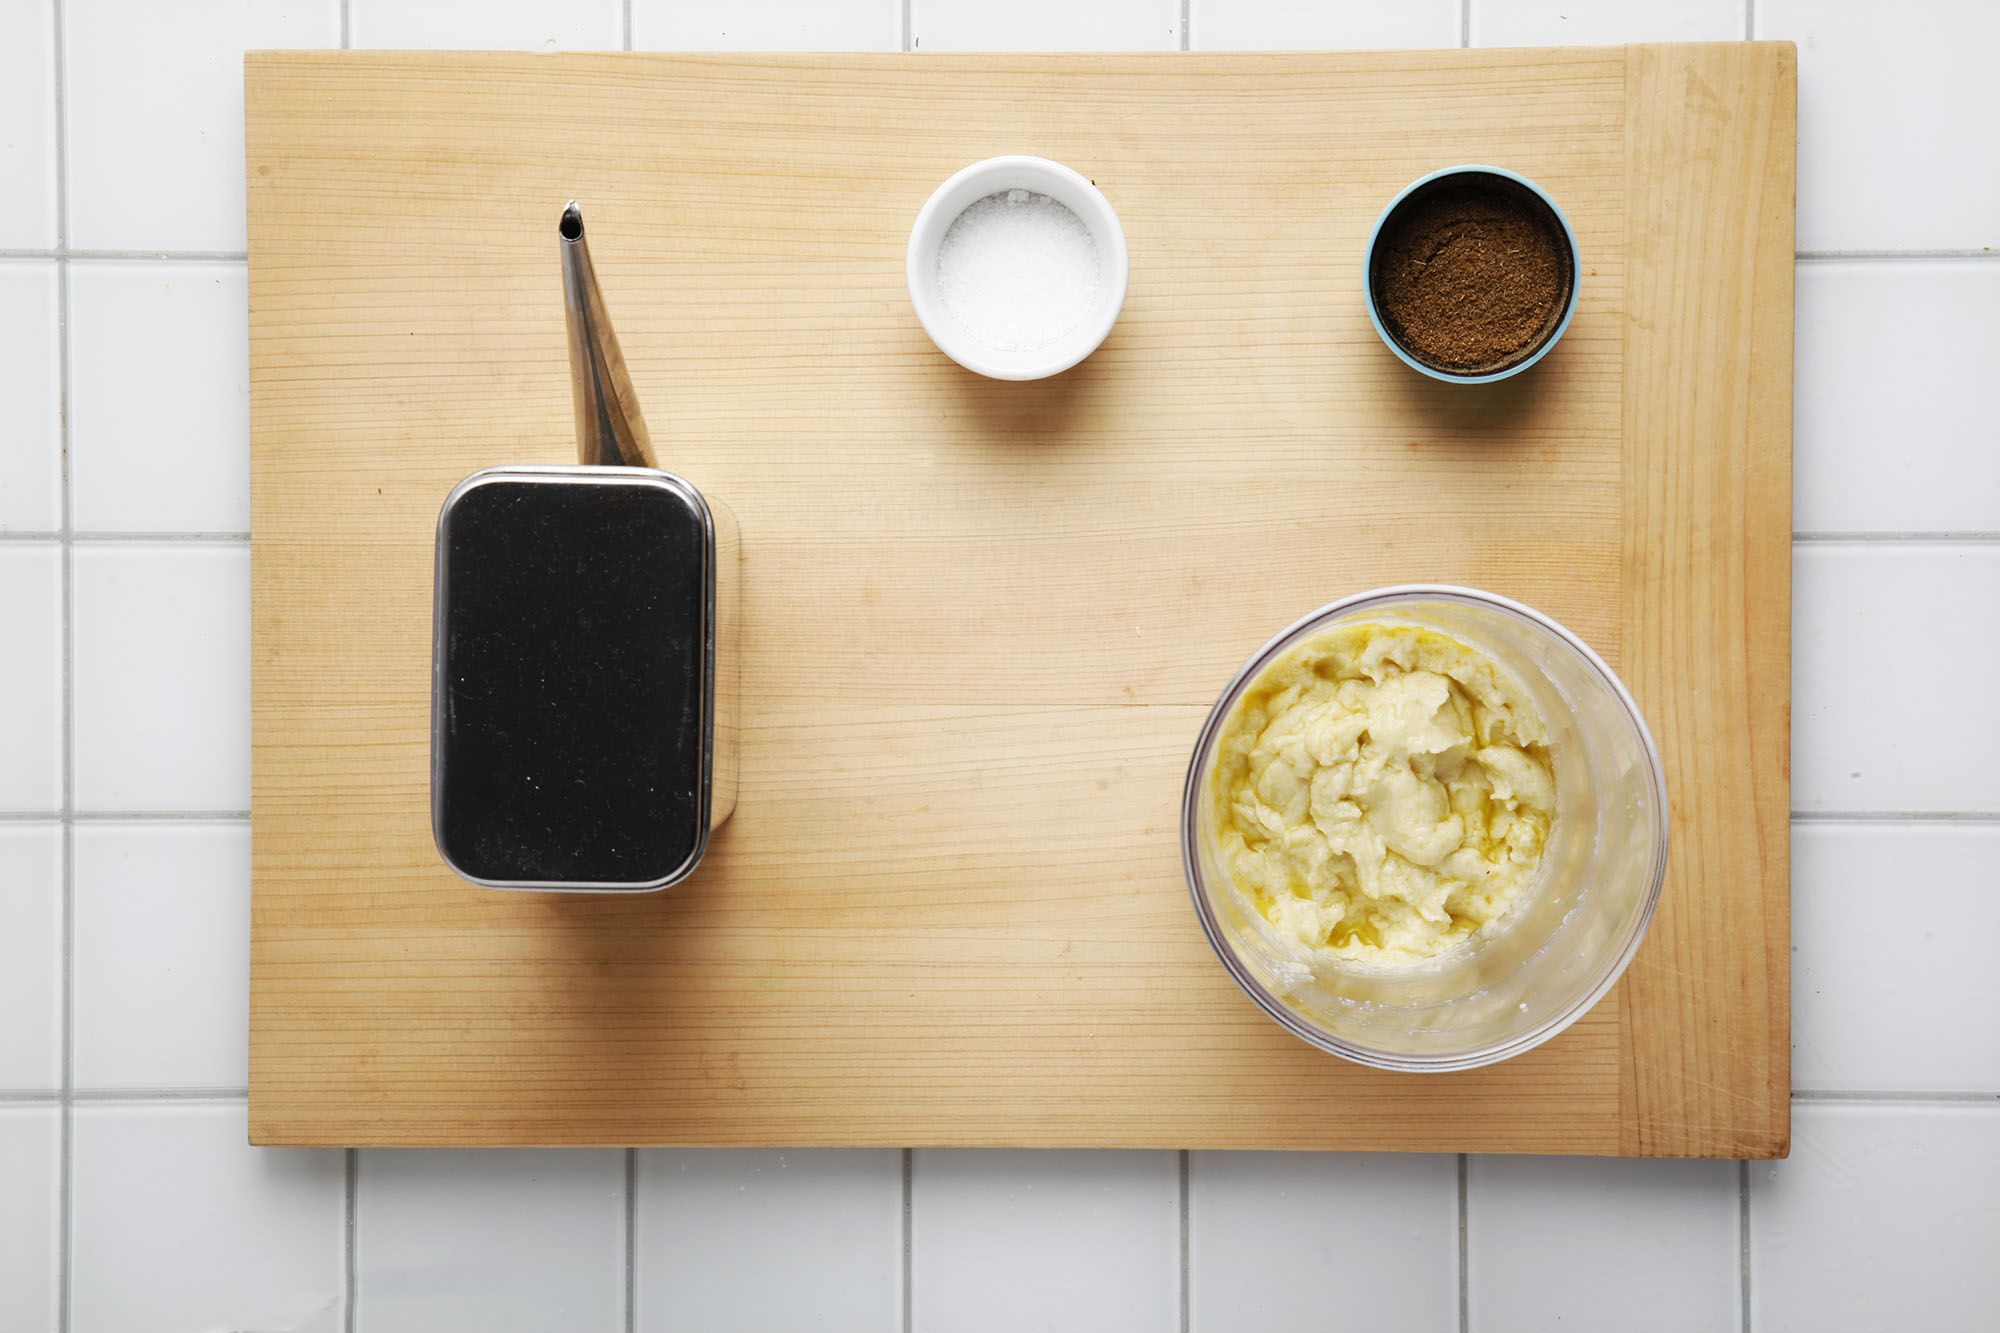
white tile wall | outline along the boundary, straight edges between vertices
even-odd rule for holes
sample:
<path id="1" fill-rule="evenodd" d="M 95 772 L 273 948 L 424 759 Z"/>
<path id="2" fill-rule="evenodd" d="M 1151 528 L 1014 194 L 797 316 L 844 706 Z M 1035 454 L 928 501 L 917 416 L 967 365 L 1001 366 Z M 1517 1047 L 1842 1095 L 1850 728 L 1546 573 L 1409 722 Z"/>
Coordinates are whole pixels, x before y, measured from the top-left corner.
<path id="1" fill-rule="evenodd" d="M 1797 41 L 1800 61 L 1798 198 L 1798 244 L 1804 250 L 1976 249 L 2000 244 L 2000 119 L 2000 82 L 1992 77 L 1993 54 L 2000 49 L 2000 5 L 1971 0 L 1755 0 L 1755 37 Z"/>
<path id="2" fill-rule="evenodd" d="M 360 1153 L 356 1184 L 357 1260 L 356 1325 L 373 1333 L 542 1333 L 549 1330 L 612 1331 L 623 1327 L 625 1272 L 625 1153 L 605 1150 L 373 1151 Z"/>
<path id="3" fill-rule="evenodd" d="M 636 1155 L 634 1310 L 637 1333 L 758 1333 L 773 1329 L 812 1328 L 825 1333 L 867 1333 L 901 1326 L 903 1290 L 903 1154 L 892 1150 L 745 1151 L 697 1150 L 643 1151 Z M 775 1256 L 783 1256 L 783 1280 L 772 1280 Z"/>
<path id="4" fill-rule="evenodd" d="M 794 51 L 897 50 L 901 44 L 903 8 L 899 0 L 735 0 L 724 6 L 704 0 L 632 0 L 632 45 L 636 50 L 771 50 Z"/>
<path id="5" fill-rule="evenodd" d="M 0 810 L 54 811 L 62 804 L 62 550 L 57 544 L 36 542 L 0 544 L 0 677 L 0 767 Z"/>
<path id="6" fill-rule="evenodd" d="M 339 39 L 339 0 L 224 0 L 196 5 L 157 3 L 153 0 L 64 0 L 64 86 L 70 245 L 91 249 L 243 251 L 245 244 L 242 54 L 246 49 L 335 46 Z"/>
<path id="7" fill-rule="evenodd" d="M 0 1327 L 32 1333 L 57 1327 L 58 1237 L 60 1231 L 61 1109 L 53 1104 L 0 1106 Z"/>
<path id="8" fill-rule="evenodd" d="M 1734 40 L 1744 37 L 1747 15 L 1743 0 L 1684 0 L 1676 4 L 1662 4 L 1654 0 L 1483 0 L 1471 8 L 1470 44 L 1477 46 L 1552 46 L 1650 41 L 1671 42 Z"/>
<path id="9" fill-rule="evenodd" d="M 250 886 L 250 842 L 247 824 L 173 823 L 85 823 L 74 830 L 73 1025 L 73 1085 L 80 1089 L 247 1089 Z"/>
<path id="10" fill-rule="evenodd" d="M 1793 808 L 1803 811 L 1970 811 L 2000 814 L 2000 768 L 1991 761 L 1993 738 L 2000 735 L 2000 693 L 1989 688 L 1980 664 L 2000 663 L 2000 543 L 1840 543 L 1800 545 L 1794 560 Z"/>
<path id="11" fill-rule="evenodd" d="M 49 4 L 17 2 L 0 5 L 0 249 L 46 247 L 56 241 L 54 50 L 54 6 Z"/>
<path id="12" fill-rule="evenodd" d="M 241 51 L 268 45 L 364 44 L 610 46 L 626 37 L 620 1 L 391 4 L 390 0 L 0 0 L 0 1329 L 343 1329 L 533 1326 L 680 1329 L 803 1325 L 886 1328 L 938 1331 L 1049 1326 L 1214 1330 L 1244 1326 L 1454 1327 L 1464 1261 L 1470 1327 L 1739 1327 L 1738 1254 L 1748 1253 L 1750 1330 L 1985 1327 L 2000 1304 L 1987 1261 L 2000 1247 L 2000 1048 L 1988 1043 L 2000 788 L 1978 760 L 2000 714 L 1973 665 L 1996 660 L 2000 541 L 2000 492 L 1991 378 L 2000 219 L 2000 84 L 1986 76 L 2000 10 L 1979 0 L 1684 0 L 1650 5 L 1624 0 L 1111 0 L 1097 5 L 979 0 L 630 0 L 630 41 L 665 48 L 1057 48 L 1417 46 L 1735 36 L 1753 11 L 1758 33 L 1802 46 L 1801 248 L 1887 253 L 1801 263 L 1795 737 L 1798 1109 L 1794 1159 L 1750 1168 L 1749 1234 L 1740 1233 L 1734 1166 L 1484 1159 L 1443 1158 L 918 1152 L 906 1197 L 902 1153 L 382 1154 L 361 1160 L 349 1254 L 342 1154 L 248 1150 L 242 1102 L 112 1092 L 241 1086 L 243 822 L 131 820 L 131 811 L 240 811 L 247 802 L 247 551 L 239 539 L 242 517 Z M 69 509 L 83 531 L 73 547 L 74 886 L 63 887 L 62 544 Z M 812 1274 L 803 1298 L 769 1272 Z"/>
<path id="13" fill-rule="evenodd" d="M 344 1186 L 343 1153 L 326 1151 L 248 1150 L 245 1104 L 131 1102 L 77 1105 L 73 1113 L 70 1243 L 70 1327 L 78 1333 L 139 1333 L 146 1330 L 228 1329 L 334 1333 L 342 1327 Z"/>
<path id="14" fill-rule="evenodd" d="M 1941 1091 L 1971 1093 L 2000 1091 L 2000 979 L 1994 967 L 1993 941 L 2000 940 L 2000 823 L 1865 822 L 1798 825 L 1793 836 L 1793 981 L 1794 1087 L 1851 1092 Z"/>
<path id="15" fill-rule="evenodd" d="M 30 260 L 0 261 L 0 403 L 6 406 L 0 413 L 0 532 L 56 531 L 62 524 L 58 287 L 59 275 L 56 263 Z"/>
<path id="16" fill-rule="evenodd" d="M 1324 1153 L 1199 1152 L 1190 1154 L 1188 1289 L 1190 1333 L 1228 1333 L 1241 1329 L 1448 1329 L 1458 1319 L 1459 1159 L 1449 1155 L 1375 1155 Z"/>
<path id="17" fill-rule="evenodd" d="M 1715 1333 L 1736 1328 L 1740 1308 L 1739 1169 L 1733 1162 L 1626 1161 L 1590 1158 L 1474 1157 L 1468 1175 L 1467 1292 L 1470 1327 L 1482 1333 L 1536 1333 L 1553 1328 L 1616 1329 L 1624 1333 Z"/>
<path id="18" fill-rule="evenodd" d="M 1750 1203 L 1751 1327 L 1759 1333 L 1876 1333 L 1880 1330 L 1972 1330 L 1993 1328 L 2000 1304 L 2000 1118 L 2000 1102 L 1958 1105 L 1800 1103 L 1795 1107 L 1793 1154 L 1786 1162 L 1753 1165 Z"/>
<path id="19" fill-rule="evenodd" d="M 75 799 L 81 810 L 234 811 L 249 804 L 249 561 L 245 546 L 184 543 L 103 543 L 78 546 L 74 552 L 74 695 Z"/>
<path id="20" fill-rule="evenodd" d="M 494 48 L 540 50 L 567 49 L 618 49 L 622 42 L 623 16 L 620 0 L 349 0 L 349 43 L 356 48 L 433 48 L 456 49 Z"/>
<path id="21" fill-rule="evenodd" d="M 1196 5 L 1190 17 L 1189 46 L 1197 50 L 1376 49 L 1454 47 L 1461 44 L 1462 13 L 1458 0 L 1354 0 L 1336 4 L 1318 0 L 1230 0 Z"/>
<path id="22" fill-rule="evenodd" d="M 0 823 L 0 1098 L 10 1091 L 54 1091 L 61 1087 L 62 1036 L 63 866 L 62 827 L 54 822 Z"/>
<path id="23" fill-rule="evenodd" d="M 1087 5 L 1070 0 L 1013 0 L 1001 5 L 988 0 L 911 0 L 911 29 L 914 48 L 921 51 L 1172 50 L 1182 45 L 1179 0 L 1092 0 Z"/>
<path id="24" fill-rule="evenodd" d="M 1179 1302 L 1179 1180 L 1176 1154 L 1168 1152 L 1064 1152 L 921 1150 L 915 1154 L 913 1177 L 912 1275 L 914 1327 L 928 1333 L 1012 1333 L 1027 1328 L 1090 1330 L 1094 1333 L 1153 1333 L 1174 1326 Z"/>
<path id="25" fill-rule="evenodd" d="M 78 262 L 71 265 L 69 302 L 73 527 L 80 531 L 247 531 L 248 525 L 248 306 L 246 265 L 239 263 Z"/>
<path id="26" fill-rule="evenodd" d="M 1797 283 L 1796 492 L 1794 524 L 1801 532 L 2000 532 L 2000 377 L 1992 374 L 1995 350 L 2000 344 L 2000 264 L 1956 261 L 1844 260 L 1800 264 Z"/>

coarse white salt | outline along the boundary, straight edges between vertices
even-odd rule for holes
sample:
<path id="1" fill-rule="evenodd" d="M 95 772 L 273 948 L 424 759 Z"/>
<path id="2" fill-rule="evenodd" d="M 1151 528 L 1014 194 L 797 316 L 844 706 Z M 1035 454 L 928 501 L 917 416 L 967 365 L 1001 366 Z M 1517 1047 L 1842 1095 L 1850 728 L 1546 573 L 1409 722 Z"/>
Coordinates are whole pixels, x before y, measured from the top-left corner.
<path id="1" fill-rule="evenodd" d="M 997 351 L 1032 351 L 1051 345 L 1075 329 L 1095 307 L 1100 279 L 1100 261 L 1094 237 L 1072 209 L 1047 194 L 1012 188 L 983 197 L 966 207 L 945 231 L 938 253 L 938 288 L 947 313 L 977 342 Z"/>

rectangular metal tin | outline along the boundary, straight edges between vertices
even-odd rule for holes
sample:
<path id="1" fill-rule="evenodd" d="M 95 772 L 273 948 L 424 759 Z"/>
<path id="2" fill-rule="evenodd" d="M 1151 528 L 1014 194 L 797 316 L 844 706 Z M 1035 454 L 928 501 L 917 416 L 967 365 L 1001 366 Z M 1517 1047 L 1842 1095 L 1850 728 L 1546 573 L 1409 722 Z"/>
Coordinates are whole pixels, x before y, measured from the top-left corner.
<path id="1" fill-rule="evenodd" d="M 676 884 L 692 873 L 705 855 L 711 833 L 729 817 L 736 800 L 736 625 L 738 542 L 735 520 L 725 506 L 710 503 L 696 487 L 674 474 L 650 469 L 572 465 L 491 467 L 470 474 L 451 491 L 440 510 L 435 543 L 431 710 L 431 821 L 434 845 L 446 866 L 468 882 L 495 889 L 565 892 L 651 892 Z M 450 522 L 460 501 L 477 487 L 500 480 L 555 485 L 652 485 L 671 491 L 689 504 L 702 522 L 705 596 L 701 679 L 700 768 L 697 778 L 697 829 L 692 853 L 677 869 L 656 880 L 636 882 L 497 880 L 472 875 L 452 860 L 441 836 L 443 758 L 443 666 L 447 624 Z"/>

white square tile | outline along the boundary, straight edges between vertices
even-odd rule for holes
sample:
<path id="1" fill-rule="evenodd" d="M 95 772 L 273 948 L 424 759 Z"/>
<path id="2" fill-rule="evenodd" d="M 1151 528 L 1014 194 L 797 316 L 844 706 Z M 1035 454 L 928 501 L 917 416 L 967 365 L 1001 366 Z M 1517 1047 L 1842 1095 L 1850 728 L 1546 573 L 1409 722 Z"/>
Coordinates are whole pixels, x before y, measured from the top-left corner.
<path id="1" fill-rule="evenodd" d="M 1787 1161 L 1752 1164 L 1750 1209 L 1751 1325 L 1759 1333 L 1878 1333 L 1882 1330 L 1990 1330 L 2000 1301 L 2000 1105 L 1837 1104 L 1802 1103 L 1795 1106 L 1793 1152 Z"/>
<path id="2" fill-rule="evenodd" d="M 578 50 L 618 50 L 623 44 L 622 0 L 350 0 L 350 43 L 357 48 Z"/>
<path id="3" fill-rule="evenodd" d="M 899 0 L 736 0 L 724 5 L 708 0 L 632 0 L 632 47 L 639 50 L 756 50 L 793 51 L 900 50 L 902 10 Z"/>
<path id="4" fill-rule="evenodd" d="M 72 506 L 74 526 L 81 531 L 244 532 L 249 528 L 247 271 L 243 263 L 76 263 L 70 271 Z"/>
<path id="5" fill-rule="evenodd" d="M 196 6 L 141 0 L 64 0 L 65 103 L 70 245 L 88 249 L 199 250 L 242 251 L 245 247 L 243 55 L 246 49 L 331 47 L 339 44 L 338 0 L 229 0 Z"/>
<path id="6" fill-rule="evenodd" d="M 1189 1297 L 1192 1333 L 1223 1333 L 1242 1328 L 1316 1328 L 1330 1322 L 1329 1296 L 1337 1293 L 1338 1326 L 1360 1329 L 1445 1329 L 1457 1321 L 1458 1203 L 1456 1156 L 1428 1154 L 1197 1152 L 1190 1157 Z"/>
<path id="7" fill-rule="evenodd" d="M 897 1327 L 902 1316 L 902 1154 L 893 1150 L 700 1150 L 642 1151 L 637 1156 L 635 1326 L 642 1333 L 748 1333 L 793 1328 L 865 1333 Z M 772 1255 L 784 1255 L 784 1281 L 770 1281 Z"/>
<path id="8" fill-rule="evenodd" d="M 238 545 L 89 543 L 74 549 L 75 799 L 81 810 L 241 811 L 249 804 L 249 550 Z"/>
<path id="9" fill-rule="evenodd" d="M 1991 762 L 1993 741 L 2000 733 L 2000 693 L 1990 687 L 1995 663 L 2000 663 L 2000 544 L 1833 543 L 1801 545 L 1794 554 L 1793 797 L 1795 810 L 1865 812 L 2000 811 L 2000 767 Z"/>
<path id="10" fill-rule="evenodd" d="M 1177 1156 L 1170 1152 L 1130 1151 L 921 1150 L 914 1156 L 912 1254 L 914 1324 L 925 1333 L 1015 1333 L 1023 1329 L 1087 1329 L 1094 1333 L 1159 1333 L 1178 1319 L 1179 1225 Z"/>
<path id="11" fill-rule="evenodd" d="M 54 1104 L 0 1106 L 0 1259 L 0 1326 L 32 1333 L 57 1328 L 57 1237 L 59 1233 L 60 1109 Z"/>
<path id="12" fill-rule="evenodd" d="M 1071 0 L 1017 0 L 1001 5 L 988 0 L 911 0 L 913 49 L 927 51 L 1175 50 L 1181 47 L 1179 0 L 1094 0 L 1084 5 Z"/>
<path id="13" fill-rule="evenodd" d="M 61 1087 L 62 830 L 54 823 L 0 823 L 0 1091 L 50 1091 Z"/>
<path id="14" fill-rule="evenodd" d="M 1981 261 L 1905 261 L 1804 262 L 1797 269 L 1797 321 L 1795 527 L 1806 532 L 2000 531 L 2000 378 L 1991 373 L 1994 349 L 2000 346 L 2000 264 Z"/>
<path id="15" fill-rule="evenodd" d="M 1194 0 L 1189 17 L 1189 45 L 1196 50 L 1386 49 L 1459 46 L 1461 14 L 1458 0 L 1357 0 L 1336 4 L 1320 0 Z"/>
<path id="16" fill-rule="evenodd" d="M 2000 48 L 2000 6 L 1985 0 L 1758 0 L 1755 9 L 1756 37 L 1795 40 L 1799 48 L 1798 246 L 1803 250 L 1975 248 L 2000 245 L 2000 109 L 2000 81 L 1991 76 L 1993 57 Z"/>
<path id="17" fill-rule="evenodd" d="M 174 823 L 170 824 L 81 824 L 74 830 L 74 920 L 73 1077 L 80 1088 L 184 1088 L 239 1089 L 247 1086 L 250 889 L 250 831 L 247 824 Z"/>
<path id="18" fill-rule="evenodd" d="M 623 1325 L 625 1234 L 624 1153 L 612 1150 L 367 1151 L 360 1154 L 356 1195 L 356 1327 L 379 1333 L 540 1333 L 546 1330 L 613 1330 Z"/>
<path id="19" fill-rule="evenodd" d="M 62 551 L 55 543 L 9 543 L 0 547 L 0 636 L 0 739 L 0 810 L 56 811 L 62 806 Z"/>
<path id="20" fill-rule="evenodd" d="M 50 0 L 10 0 L 0 6 L 0 248 L 52 248 L 56 243 L 54 51 L 54 3 Z"/>
<path id="21" fill-rule="evenodd" d="M 1798 824 L 1793 830 L 1793 1085 L 1800 1089 L 1847 1091 L 1954 1091 L 2000 1093 L 2000 985 L 1995 984 L 1992 942 L 2000 937 L 2000 826 L 1945 823 Z"/>
<path id="22" fill-rule="evenodd" d="M 1738 40 L 1745 36 L 1745 8 L 1743 0 L 1613 0 L 1479 0 L 1470 7 L 1470 40 L 1474 46 L 1547 46 L 1649 42 L 1689 42 Z"/>
<path id="23" fill-rule="evenodd" d="M 43 261 L 0 261 L 0 404 L 6 405 L 0 412 L 0 531 L 55 531 L 61 527 L 60 463 L 61 450 L 58 309 L 58 273 L 56 263 Z"/>
<path id="24" fill-rule="evenodd" d="M 1539 1333 L 1552 1328 L 1617 1329 L 1624 1333 L 1736 1333 L 1740 1310 L 1739 1176 L 1734 1162 L 1479 1156 L 1469 1164 L 1467 1237 L 1469 1325 L 1483 1333 Z"/>
<path id="25" fill-rule="evenodd" d="M 342 1326 L 345 1156 L 337 1151 L 249 1148 L 245 1105 L 234 1103 L 83 1103 L 73 1112 L 71 1333 L 134 1333 L 138 1330 L 233 1329 L 333 1333 Z"/>

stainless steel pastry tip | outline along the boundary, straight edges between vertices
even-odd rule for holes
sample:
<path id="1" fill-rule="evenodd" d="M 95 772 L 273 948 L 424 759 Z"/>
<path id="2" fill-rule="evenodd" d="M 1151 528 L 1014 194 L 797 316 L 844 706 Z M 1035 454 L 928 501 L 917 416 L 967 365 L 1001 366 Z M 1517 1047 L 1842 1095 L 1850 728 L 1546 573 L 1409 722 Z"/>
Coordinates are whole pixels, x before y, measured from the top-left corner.
<path id="1" fill-rule="evenodd" d="M 575 412 L 578 460 L 587 465 L 657 468 L 654 451 L 590 257 L 581 209 L 574 199 L 565 204 L 559 223 L 559 240 Z"/>

